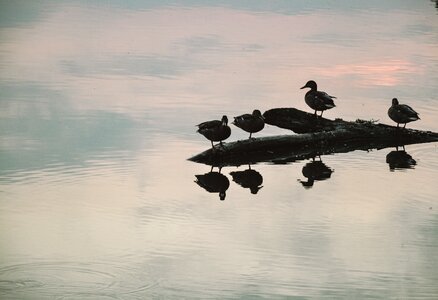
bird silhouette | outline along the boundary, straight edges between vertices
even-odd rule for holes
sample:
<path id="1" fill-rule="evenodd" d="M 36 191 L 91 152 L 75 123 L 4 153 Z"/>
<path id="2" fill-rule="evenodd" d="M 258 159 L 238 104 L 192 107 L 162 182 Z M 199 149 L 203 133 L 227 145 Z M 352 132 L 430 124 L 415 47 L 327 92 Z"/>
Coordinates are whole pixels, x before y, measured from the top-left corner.
<path id="1" fill-rule="evenodd" d="M 305 101 L 307 105 L 315 111 L 314 113 L 317 117 L 317 111 L 321 111 L 321 118 L 324 111 L 332 108 L 336 106 L 334 103 L 333 99 L 336 99 L 336 97 L 328 95 L 328 94 L 322 91 L 317 91 L 317 84 L 314 80 L 310 80 L 300 89 L 309 88 L 311 89 L 305 95 Z"/>
<path id="2" fill-rule="evenodd" d="M 404 104 L 399 104 L 399 102 L 397 98 L 393 98 L 391 107 L 388 110 L 388 115 L 393 121 L 397 123 L 397 127 L 399 127 L 399 123 L 404 124 L 404 128 L 405 128 L 407 123 L 420 119 L 418 113 L 408 105 Z"/>
<path id="3" fill-rule="evenodd" d="M 255 170 L 251 169 L 250 165 L 249 168 L 243 171 L 234 171 L 229 174 L 232 176 L 234 182 L 235 182 L 244 188 L 249 188 L 251 193 L 253 194 L 257 194 L 257 192 L 264 186 L 261 186 L 263 182 L 263 178 L 261 174 Z"/>
<path id="4" fill-rule="evenodd" d="M 196 179 L 195 181 L 200 187 L 204 188 L 207 192 L 212 193 L 218 193 L 220 200 L 225 200 L 226 192 L 230 185 L 229 179 L 224 175 L 219 172 L 210 171 L 210 172 L 203 174 L 195 175 Z"/>
<path id="5" fill-rule="evenodd" d="M 252 114 L 245 114 L 235 117 L 234 118 L 233 124 L 237 127 L 238 127 L 245 131 L 250 133 L 249 137 L 251 140 L 252 133 L 255 133 L 260 131 L 264 128 L 265 122 L 263 117 L 260 111 L 256 109 L 257 110 L 254 110 Z"/>
<path id="6" fill-rule="evenodd" d="M 414 168 L 415 164 L 416 166 L 416 161 L 405 150 L 404 146 L 402 146 L 402 150 L 399 150 L 397 146 L 395 151 L 393 151 L 389 152 L 386 156 L 386 162 L 388 163 L 390 171 L 394 171 L 398 169 L 409 169 Z"/>
<path id="7" fill-rule="evenodd" d="M 333 170 L 326 165 L 320 160 L 314 160 L 314 159 L 310 162 L 308 162 L 304 167 L 303 165 L 302 172 L 303 176 L 307 178 L 307 181 L 305 181 L 299 180 L 305 188 L 309 188 L 313 186 L 315 181 L 320 181 L 325 180 L 331 177 Z"/>
<path id="8" fill-rule="evenodd" d="M 198 132 L 211 141 L 212 149 L 214 149 L 213 142 L 219 142 L 222 147 L 222 141 L 228 138 L 231 134 L 231 129 L 228 125 L 228 119 L 226 115 L 224 115 L 221 120 L 216 120 L 208 121 L 198 124 L 198 128 L 197 132 Z"/>

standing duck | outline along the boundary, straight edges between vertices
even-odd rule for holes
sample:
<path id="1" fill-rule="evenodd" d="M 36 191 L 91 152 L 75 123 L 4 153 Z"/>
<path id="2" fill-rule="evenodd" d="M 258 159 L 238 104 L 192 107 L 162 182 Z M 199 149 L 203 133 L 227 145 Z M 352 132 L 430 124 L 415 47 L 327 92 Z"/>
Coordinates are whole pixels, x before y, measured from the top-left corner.
<path id="1" fill-rule="evenodd" d="M 251 140 L 252 133 L 255 133 L 261 131 L 264 127 L 265 124 L 264 119 L 260 111 L 256 109 L 257 110 L 254 110 L 252 114 L 245 114 L 235 117 L 234 116 L 234 120 L 233 124 L 238 127 L 245 131 L 250 133 L 249 139 L 250 138 Z"/>
<path id="2" fill-rule="evenodd" d="M 405 128 L 407 123 L 420 119 L 418 113 L 409 106 L 405 104 L 399 104 L 398 99 L 393 97 L 392 101 L 392 105 L 388 110 L 388 115 L 393 121 L 397 123 L 398 128 L 400 123 L 404 123 L 404 127 L 402 128 Z"/>
<path id="3" fill-rule="evenodd" d="M 316 81 L 310 80 L 300 89 L 309 88 L 311 90 L 307 92 L 305 96 L 305 101 L 307 105 L 315 111 L 315 116 L 317 115 L 317 111 L 321 111 L 321 116 L 322 118 L 323 111 L 335 107 L 333 99 L 336 99 L 336 97 L 328 95 L 328 94 L 322 91 L 318 91 Z"/>
<path id="4" fill-rule="evenodd" d="M 228 138 L 231 134 L 231 129 L 228 125 L 228 119 L 226 115 L 224 115 L 221 120 L 216 120 L 208 121 L 201 123 L 197 125 L 199 129 L 197 131 L 209 140 L 211 141 L 212 148 L 214 149 L 213 142 L 219 142 L 222 147 L 222 141 Z"/>

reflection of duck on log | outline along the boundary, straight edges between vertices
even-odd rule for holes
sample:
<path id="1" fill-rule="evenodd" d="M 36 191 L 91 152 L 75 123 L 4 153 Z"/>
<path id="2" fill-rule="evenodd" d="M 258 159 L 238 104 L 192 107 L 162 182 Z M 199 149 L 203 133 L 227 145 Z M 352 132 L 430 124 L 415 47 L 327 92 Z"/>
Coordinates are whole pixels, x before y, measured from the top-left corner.
<path id="1" fill-rule="evenodd" d="M 226 191 L 229 187 L 230 183 L 228 178 L 224 175 L 219 172 L 210 171 L 210 172 L 205 174 L 195 175 L 196 179 L 195 181 L 199 186 L 203 188 L 210 193 L 219 193 L 220 200 L 224 200 L 226 196 Z"/>
<path id="2" fill-rule="evenodd" d="M 251 169 L 250 165 L 247 170 L 241 171 L 235 171 L 230 173 L 230 174 L 235 182 L 244 188 L 249 188 L 252 194 L 257 194 L 258 191 L 262 188 L 263 178 L 261 174 L 255 170 Z"/>
<path id="3" fill-rule="evenodd" d="M 307 179 L 307 181 L 305 181 L 299 180 L 304 187 L 309 188 L 313 186 L 315 180 L 316 181 L 320 181 L 325 180 L 331 177 L 333 170 L 326 165 L 320 160 L 314 160 L 313 158 L 313 160 L 305 165 L 302 169 L 302 173 Z"/>
<path id="4" fill-rule="evenodd" d="M 386 161 L 389 165 L 390 170 L 393 171 L 397 169 L 408 169 L 413 168 L 416 164 L 416 162 L 405 150 L 403 145 L 403 150 L 398 150 L 398 147 L 396 147 L 396 150 L 391 152 L 387 154 L 386 159 Z"/>

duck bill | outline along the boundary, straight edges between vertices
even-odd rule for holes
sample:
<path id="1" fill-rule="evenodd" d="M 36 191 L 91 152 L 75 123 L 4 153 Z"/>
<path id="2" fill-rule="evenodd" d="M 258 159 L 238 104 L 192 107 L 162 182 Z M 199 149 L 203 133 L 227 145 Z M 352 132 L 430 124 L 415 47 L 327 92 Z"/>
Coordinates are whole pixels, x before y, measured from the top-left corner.
<path id="1" fill-rule="evenodd" d="M 306 85 L 302 87 L 299 89 L 303 89 L 308 87 Z"/>

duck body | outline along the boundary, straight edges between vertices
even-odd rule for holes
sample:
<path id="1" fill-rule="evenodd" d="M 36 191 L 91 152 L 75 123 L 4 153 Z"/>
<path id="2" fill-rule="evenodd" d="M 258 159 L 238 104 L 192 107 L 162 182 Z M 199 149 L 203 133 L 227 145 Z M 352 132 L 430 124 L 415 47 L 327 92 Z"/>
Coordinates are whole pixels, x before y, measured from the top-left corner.
<path id="1" fill-rule="evenodd" d="M 259 110 L 254 110 L 252 114 L 245 114 L 235 117 L 234 118 L 233 124 L 237 127 L 238 127 L 245 131 L 250 133 L 249 139 L 250 138 L 251 138 L 252 133 L 255 133 L 260 131 L 264 128 L 265 124 L 264 118 Z"/>
<path id="2" fill-rule="evenodd" d="M 309 88 L 311 89 L 305 95 L 305 101 L 308 106 L 314 110 L 316 115 L 317 111 L 321 111 L 321 117 L 323 112 L 336 106 L 334 103 L 333 99 L 336 99 L 336 97 L 330 95 L 325 92 L 317 90 L 317 85 L 315 81 L 311 80 L 306 83 L 307 84 L 300 89 Z"/>
<path id="3" fill-rule="evenodd" d="M 213 148 L 213 142 L 221 142 L 226 139 L 231 135 L 231 128 L 227 125 L 228 121 L 228 117 L 224 115 L 221 120 L 216 120 L 208 121 L 198 124 L 198 128 L 197 132 L 198 132 L 211 141 L 212 146 Z"/>
<path id="4" fill-rule="evenodd" d="M 418 113 L 408 105 L 404 104 L 399 104 L 399 102 L 397 98 L 393 98 L 391 107 L 388 110 L 388 115 L 393 121 L 397 123 L 397 127 L 399 127 L 399 123 L 404 124 L 404 129 L 406 125 L 406 124 L 413 121 L 420 119 Z"/>

